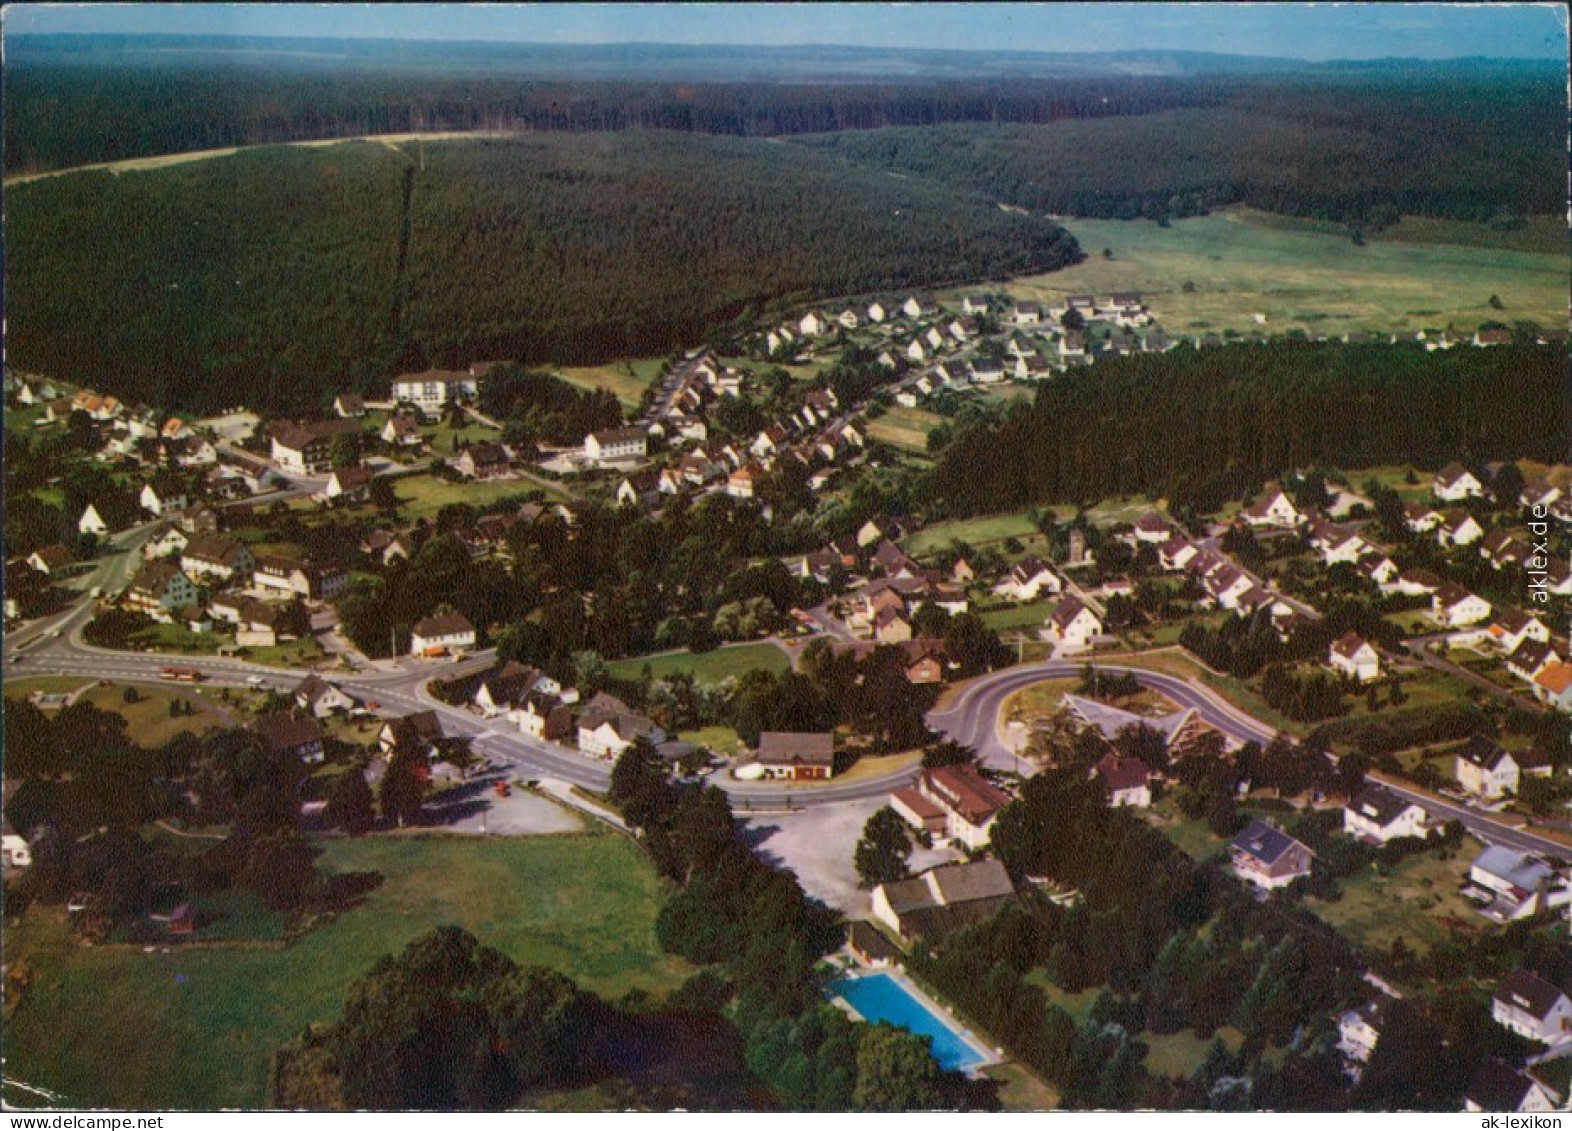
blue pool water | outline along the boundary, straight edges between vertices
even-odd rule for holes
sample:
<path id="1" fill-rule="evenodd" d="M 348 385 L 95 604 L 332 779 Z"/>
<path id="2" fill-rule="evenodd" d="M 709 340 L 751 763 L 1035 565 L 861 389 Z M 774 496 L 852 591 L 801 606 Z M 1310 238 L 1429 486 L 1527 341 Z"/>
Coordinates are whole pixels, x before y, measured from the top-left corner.
<path id="1" fill-rule="evenodd" d="M 887 973 L 834 981 L 827 986 L 828 993 L 845 999 L 859 1014 L 870 1022 L 882 1021 L 931 1039 L 933 1055 L 943 1069 L 963 1070 L 982 1062 L 983 1057 L 942 1020 L 931 1012 Z"/>

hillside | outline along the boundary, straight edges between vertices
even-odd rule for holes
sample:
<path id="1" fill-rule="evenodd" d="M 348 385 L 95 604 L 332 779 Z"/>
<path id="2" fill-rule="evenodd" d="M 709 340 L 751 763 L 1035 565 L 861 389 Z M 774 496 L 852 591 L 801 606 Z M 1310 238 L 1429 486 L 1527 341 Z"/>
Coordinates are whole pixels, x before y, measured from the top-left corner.
<path id="1" fill-rule="evenodd" d="M 205 410 L 244 400 L 270 410 L 318 404 L 337 386 L 375 387 L 395 370 L 495 356 L 591 363 L 623 355 L 661 353 L 774 301 L 1050 270 L 1080 258 L 1074 239 L 1046 220 L 1005 213 L 973 194 L 848 166 L 833 157 L 762 141 L 632 131 L 590 136 L 556 134 L 519 140 L 263 149 L 140 173 L 76 173 L 11 188 L 7 272 L 10 364 L 102 385 L 123 398 Z"/>

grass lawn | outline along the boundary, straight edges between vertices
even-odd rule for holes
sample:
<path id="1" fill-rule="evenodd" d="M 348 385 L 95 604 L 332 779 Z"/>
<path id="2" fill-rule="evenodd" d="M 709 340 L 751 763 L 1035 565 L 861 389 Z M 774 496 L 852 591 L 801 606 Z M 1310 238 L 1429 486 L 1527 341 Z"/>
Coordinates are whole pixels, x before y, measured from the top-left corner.
<path id="1" fill-rule="evenodd" d="M 680 732 L 679 737 L 683 740 L 709 749 L 723 758 L 730 758 L 744 752 L 746 748 L 734 728 L 723 726 L 710 726 L 695 730 Z"/>
<path id="2" fill-rule="evenodd" d="M 271 646 L 259 646 L 242 649 L 243 657 L 251 662 L 284 667 L 297 667 L 321 660 L 327 655 L 314 636 L 307 636 L 296 640 Z"/>
<path id="3" fill-rule="evenodd" d="M 516 496 L 522 500 L 533 492 L 544 491 L 548 498 L 558 499 L 567 498 L 564 493 L 543 487 L 530 480 L 496 480 L 485 482 L 461 482 L 449 483 L 430 475 L 420 474 L 397 479 L 393 483 L 396 495 L 408 518 L 434 518 L 444 505 L 459 503 L 482 507 L 501 499 Z"/>
<path id="4" fill-rule="evenodd" d="M 1165 797 L 1143 812 L 1146 819 L 1166 835 L 1193 860 L 1199 862 L 1210 858 L 1222 848 L 1223 841 L 1213 835 L 1204 820 L 1194 820 L 1184 817 L 1172 797 Z"/>
<path id="5" fill-rule="evenodd" d="M 1301 737 L 1311 729 L 1311 725 L 1296 723 L 1267 705 L 1254 689 L 1244 682 L 1230 677 L 1213 675 L 1178 650 L 1166 654 L 1126 656 L 1115 653 L 1106 653 L 1107 661 L 1127 666 L 1146 668 L 1178 676 L 1194 682 L 1198 681 L 1256 719 L 1283 732 Z"/>
<path id="6" fill-rule="evenodd" d="M 974 546 L 1000 541 L 1013 537 L 1021 538 L 1038 532 L 1029 514 L 1026 510 L 969 519 L 936 523 L 902 540 L 901 546 L 910 556 L 919 557 L 946 547 L 955 539 Z"/>
<path id="7" fill-rule="evenodd" d="M 3 414 L 3 426 L 6 431 L 28 432 L 32 430 L 38 420 L 42 419 L 46 406 L 39 404 L 24 406 L 15 408 L 5 407 Z"/>
<path id="8" fill-rule="evenodd" d="M 596 390 L 603 389 L 612 392 L 627 409 L 637 407 L 646 387 L 658 377 L 665 359 L 656 357 L 621 361 L 601 366 L 561 368 L 554 374 L 566 382 L 583 389 Z"/>
<path id="9" fill-rule="evenodd" d="M 987 627 L 997 630 L 1028 627 L 1042 628 L 1046 623 L 1049 614 L 1057 603 L 1057 597 L 1044 600 L 1024 603 L 1008 608 L 982 614 L 981 619 Z"/>
<path id="10" fill-rule="evenodd" d="M 1143 1030 L 1136 1038 L 1148 1046 L 1148 1053 L 1144 1061 L 1146 1068 L 1155 1076 L 1187 1078 L 1198 1068 L 1211 1048 L 1214 1039 L 1219 1039 L 1232 1051 L 1237 1051 L 1243 1042 L 1243 1034 L 1230 1026 L 1217 1031 L 1212 1038 L 1202 1040 L 1193 1030 L 1185 1030 L 1177 1033 L 1160 1035 Z"/>
<path id="11" fill-rule="evenodd" d="M 1560 217 L 1538 216 L 1528 218 L 1524 228 L 1502 232 L 1487 224 L 1414 216 L 1409 216 L 1377 233 L 1365 233 L 1369 242 L 1424 244 L 1442 244 L 1554 255 L 1565 254 L 1567 238 L 1566 225 Z M 1348 238 L 1347 227 L 1333 222 L 1250 211 L 1247 216 L 1252 224 L 1284 230 L 1318 232 Z"/>
<path id="12" fill-rule="evenodd" d="M 501 435 L 500 431 L 478 422 L 467 416 L 463 427 L 455 428 L 444 419 L 436 425 L 421 429 L 435 453 L 442 458 L 455 454 L 454 441 L 458 439 L 471 444 L 497 441 Z"/>
<path id="13" fill-rule="evenodd" d="M 204 655 L 216 654 L 225 639 L 214 632 L 196 633 L 179 624 L 160 624 L 133 633 L 130 638 L 132 644 L 152 651 Z"/>
<path id="14" fill-rule="evenodd" d="M 335 871 L 380 870 L 388 879 L 363 904 L 317 928 L 286 948 L 235 946 L 148 954 L 131 947 L 76 948 L 67 941 L 62 913 L 36 910 L 6 926 L 7 960 L 25 959 L 33 975 L 22 1004 L 7 1025 L 7 1074 L 61 1093 L 76 1105 L 157 1109 L 257 1108 L 264 1103 L 269 1054 L 308 1023 L 338 1017 L 347 988 L 380 958 L 437 925 L 458 924 L 520 963 L 552 966 L 599 994 L 615 997 L 635 987 L 657 994 L 669 992 L 691 971 L 685 963 L 661 953 L 654 939 L 654 919 L 663 887 L 637 848 L 619 835 L 585 835 L 491 839 L 399 836 L 327 842 L 321 866 Z"/>
<path id="15" fill-rule="evenodd" d="M 219 699 L 220 693 L 168 686 L 137 685 L 138 701 L 131 705 L 124 701 L 125 684 L 101 684 L 88 689 L 78 701 L 118 714 L 127 720 L 127 735 L 136 744 L 149 748 L 160 746 L 179 733 L 201 733 L 213 727 L 238 725 L 246 720 L 238 707 L 225 707 Z M 5 682 L 5 698 L 20 699 L 34 691 L 69 692 L 96 682 L 78 677 L 40 677 Z M 196 705 L 197 714 L 170 718 L 169 706 L 177 700 Z"/>
<path id="16" fill-rule="evenodd" d="M 1085 1023 L 1092 1005 L 1102 991 L 1102 987 L 1091 987 L 1075 993 L 1066 991 L 1051 981 L 1045 969 L 1037 968 L 1026 974 L 1025 981 L 1041 989 L 1049 1003 L 1065 1010 L 1078 1027 Z"/>
<path id="17" fill-rule="evenodd" d="M 1047 679 L 1029 686 L 1008 697 L 1001 706 L 1000 717 L 1007 722 L 1021 719 L 1034 720 L 1050 715 L 1059 710 L 1063 695 L 1075 693 L 1080 680 L 1071 678 Z"/>
<path id="18" fill-rule="evenodd" d="M 1354 329 L 1405 330 L 1452 327 L 1470 332 L 1486 320 L 1535 320 L 1548 325 L 1564 321 L 1570 272 L 1563 235 L 1549 253 L 1482 247 L 1385 238 L 1357 248 L 1345 234 L 1289 229 L 1280 219 L 1244 208 L 1173 222 L 1165 229 L 1150 221 L 1063 220 L 1063 224 L 1086 249 L 1111 249 L 1112 260 L 1093 253 L 1085 262 L 1052 274 L 1019 280 L 1009 289 L 1017 297 L 1053 300 L 1078 292 L 1139 291 L 1169 332 L 1238 330 L 1280 333 L 1295 329 L 1331 334 Z M 1406 221 L 1398 227 L 1400 236 L 1431 238 L 1445 234 L 1462 239 L 1461 229 Z M 1487 305 L 1491 295 L 1500 296 L 1502 311 Z"/>
<path id="19" fill-rule="evenodd" d="M 1058 1106 L 1060 1097 L 1056 1090 L 1039 1080 L 1020 1064 L 1006 1063 L 987 1067 L 982 1072 L 982 1076 L 1000 1082 L 999 1098 L 1004 1112 L 1027 1112 L 1053 1110 Z"/>
<path id="20" fill-rule="evenodd" d="M 876 756 L 862 756 L 844 772 L 836 774 L 831 781 L 836 784 L 845 784 L 877 778 L 917 767 L 922 759 L 921 751 L 908 751 L 899 753 Z M 804 788 L 810 789 L 815 788 L 814 783 L 807 783 Z"/>
<path id="21" fill-rule="evenodd" d="M 608 669 L 617 679 L 634 680 L 640 678 L 646 664 L 650 669 L 653 677 L 658 679 L 679 672 L 691 673 L 698 683 L 715 684 L 749 670 L 762 669 L 775 673 L 786 671 L 790 666 L 789 656 L 772 642 L 758 642 L 721 647 L 705 653 L 675 652 L 641 658 L 637 657 L 608 664 Z"/>
<path id="22" fill-rule="evenodd" d="M 1373 868 L 1340 883 L 1343 897 L 1335 902 L 1307 898 L 1305 906 L 1356 944 L 1386 951 L 1399 936 L 1416 951 L 1423 952 L 1449 937 L 1443 920 L 1451 918 L 1473 925 L 1484 925 L 1469 902 L 1457 893 L 1458 885 L 1466 878 L 1470 861 L 1481 846 L 1469 837 L 1449 861 L 1432 852 L 1405 859 L 1386 876 L 1377 875 Z"/>

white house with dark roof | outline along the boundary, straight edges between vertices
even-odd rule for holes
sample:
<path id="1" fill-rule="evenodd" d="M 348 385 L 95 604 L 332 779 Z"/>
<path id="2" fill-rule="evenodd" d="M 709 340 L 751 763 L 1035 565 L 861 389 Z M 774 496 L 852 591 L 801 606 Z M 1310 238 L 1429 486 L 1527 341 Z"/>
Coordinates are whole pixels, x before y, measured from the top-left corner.
<path id="1" fill-rule="evenodd" d="M 1480 623 L 1491 615 L 1491 606 L 1485 600 L 1453 583 L 1445 583 L 1432 594 L 1432 618 L 1443 627 L 1458 628 Z"/>
<path id="2" fill-rule="evenodd" d="M 1483 497 L 1485 493 L 1484 487 L 1474 475 L 1457 462 L 1451 462 L 1444 467 L 1436 474 L 1432 487 L 1432 493 L 1439 500 L 1450 502 L 1460 501 L 1473 497 Z"/>
<path id="3" fill-rule="evenodd" d="M 647 453 L 648 436 L 646 430 L 635 427 L 625 427 L 589 433 L 584 440 L 584 458 L 591 463 L 601 463 L 632 459 L 643 458 Z"/>
<path id="4" fill-rule="evenodd" d="M 77 523 L 79 533 L 102 536 L 109 532 L 108 524 L 103 520 L 94 504 L 88 503 Z"/>
<path id="5" fill-rule="evenodd" d="M 1483 916 L 1495 923 L 1512 922 L 1566 907 L 1572 898 L 1566 875 L 1543 859 L 1503 846 L 1487 846 L 1471 862 L 1463 894 L 1476 901 Z"/>
<path id="6" fill-rule="evenodd" d="M 1346 1011 L 1339 1016 L 1339 1040 L 1337 1046 L 1344 1059 L 1357 1065 L 1367 1063 L 1379 1040 L 1393 999 L 1384 994 L 1379 994 L 1358 1007 Z"/>
<path id="7" fill-rule="evenodd" d="M 1294 528 L 1305 521 L 1305 517 L 1280 488 L 1271 488 L 1259 499 L 1241 511 L 1240 516 L 1249 526 L 1259 527 Z"/>
<path id="8" fill-rule="evenodd" d="M 1345 833 L 1367 842 L 1383 844 L 1394 839 L 1409 837 L 1426 838 L 1436 826 L 1422 806 L 1399 795 L 1379 783 L 1367 782 L 1351 799 L 1343 811 Z"/>
<path id="9" fill-rule="evenodd" d="M 1492 997 L 1492 1019 L 1521 1036 L 1547 1044 L 1562 1040 L 1572 1035 L 1572 1001 L 1563 990 L 1528 970 L 1518 969 L 1507 975 L 1498 985 Z"/>
<path id="10" fill-rule="evenodd" d="M 427 617 L 413 624 L 411 635 L 410 655 L 418 657 L 444 655 L 473 648 L 476 642 L 476 628 L 464 615 L 455 612 Z"/>
<path id="11" fill-rule="evenodd" d="M 1518 792 L 1521 768 L 1507 750 L 1482 735 L 1475 735 L 1455 751 L 1455 773 L 1461 788 L 1477 797 L 1492 800 Z"/>
<path id="12" fill-rule="evenodd" d="M 1483 529 L 1471 514 L 1463 511 L 1447 512 L 1435 530 L 1437 542 L 1444 547 L 1460 547 L 1470 545 L 1484 537 Z"/>
<path id="13" fill-rule="evenodd" d="M 1048 620 L 1047 634 L 1063 652 L 1075 652 L 1088 650 L 1092 646 L 1094 639 L 1103 634 L 1103 625 L 1099 617 L 1076 597 L 1067 595 L 1058 602 Z"/>
<path id="14" fill-rule="evenodd" d="M 1328 662 L 1334 671 L 1361 683 L 1370 682 L 1381 677 L 1379 656 L 1371 644 L 1350 630 L 1330 645 Z"/>
<path id="15" fill-rule="evenodd" d="M 594 757 L 613 758 L 619 756 L 640 737 L 658 745 L 665 740 L 665 732 L 652 721 L 638 714 L 615 697 L 601 693 L 593 697 L 585 707 L 578 720 L 578 747 L 581 753 Z"/>
<path id="16" fill-rule="evenodd" d="M 1464 1095 L 1464 1111 L 1471 1113 L 1543 1113 L 1565 1111 L 1563 1094 L 1537 1075 L 1538 1069 L 1520 1070 L 1511 1067 L 1498 1060 L 1490 1059 L 1478 1070 Z"/>
<path id="17" fill-rule="evenodd" d="M 1150 771 L 1144 762 L 1137 758 L 1125 757 L 1111 751 L 1096 763 L 1092 773 L 1106 793 L 1110 807 L 1125 807 L 1147 808 L 1151 805 Z"/>

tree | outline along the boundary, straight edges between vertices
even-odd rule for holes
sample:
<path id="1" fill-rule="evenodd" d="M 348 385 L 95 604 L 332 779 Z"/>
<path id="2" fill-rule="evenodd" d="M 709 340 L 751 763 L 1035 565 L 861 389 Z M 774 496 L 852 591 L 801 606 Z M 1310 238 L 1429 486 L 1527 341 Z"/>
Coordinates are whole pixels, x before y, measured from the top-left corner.
<path id="1" fill-rule="evenodd" d="M 346 431 L 333 436 L 330 448 L 330 460 L 334 470 L 357 466 L 360 462 L 361 450 L 361 438 L 359 433 Z"/>
<path id="2" fill-rule="evenodd" d="M 430 774 L 422 753 L 395 747 L 390 755 L 386 772 L 380 786 L 379 799 L 383 818 L 401 826 L 418 821 L 429 789 Z"/>
<path id="3" fill-rule="evenodd" d="M 1519 507 L 1519 501 L 1524 485 L 1524 478 L 1521 471 L 1515 463 L 1507 462 L 1497 471 L 1490 484 L 1490 489 L 1497 505 L 1504 509 L 1515 510 Z"/>
<path id="4" fill-rule="evenodd" d="M 862 836 L 855 848 L 854 861 L 860 884 L 866 888 L 907 878 L 910 874 L 907 862 L 913 849 L 908 825 L 892 808 L 885 806 L 874 812 L 865 824 Z"/>
<path id="5" fill-rule="evenodd" d="M 857 1049 L 857 1080 L 853 1093 L 854 1105 L 858 1111 L 893 1112 L 933 1110 L 942 1104 L 938 1067 L 931 1054 L 928 1040 L 880 1022 L 866 1028 L 859 1038 Z"/>
<path id="6" fill-rule="evenodd" d="M 374 825 L 376 815 L 371 788 L 362 771 L 357 766 L 338 776 L 329 793 L 323 815 L 329 823 L 357 836 L 369 831 Z"/>

